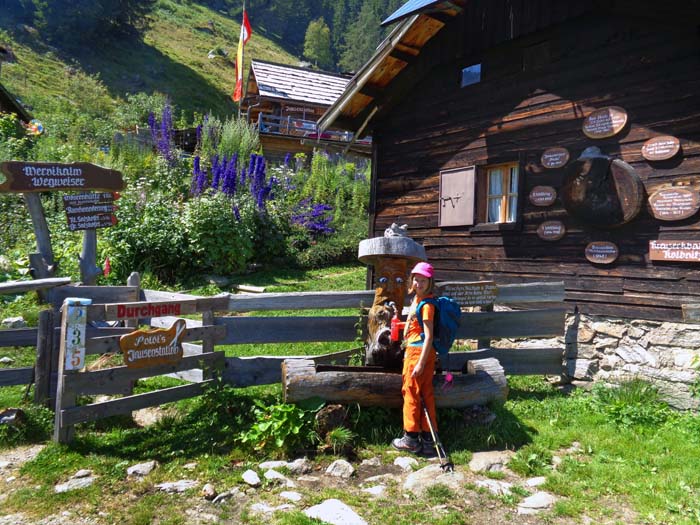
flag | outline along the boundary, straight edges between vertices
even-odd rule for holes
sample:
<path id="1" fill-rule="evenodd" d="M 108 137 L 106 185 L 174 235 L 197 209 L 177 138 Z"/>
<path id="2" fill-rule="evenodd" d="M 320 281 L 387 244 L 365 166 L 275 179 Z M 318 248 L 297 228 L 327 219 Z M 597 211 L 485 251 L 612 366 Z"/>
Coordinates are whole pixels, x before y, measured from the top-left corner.
<path id="1" fill-rule="evenodd" d="M 244 46 L 250 38 L 252 30 L 244 6 L 243 11 L 243 18 L 241 26 L 240 36 L 237 53 L 236 64 L 236 83 L 234 92 L 232 96 L 233 101 L 237 102 L 241 101 L 243 88 L 243 50 Z"/>

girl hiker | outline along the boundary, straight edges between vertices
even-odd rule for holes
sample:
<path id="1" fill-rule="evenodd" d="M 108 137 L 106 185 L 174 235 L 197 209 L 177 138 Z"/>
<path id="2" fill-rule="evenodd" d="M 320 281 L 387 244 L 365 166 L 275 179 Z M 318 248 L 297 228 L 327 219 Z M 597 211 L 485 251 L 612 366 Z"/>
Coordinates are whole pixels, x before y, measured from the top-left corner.
<path id="1" fill-rule="evenodd" d="M 433 378 L 435 370 L 436 352 L 433 345 L 435 306 L 428 303 L 423 306 L 420 312 L 416 312 L 417 305 L 425 298 L 433 297 L 434 271 L 431 264 L 421 261 L 412 269 L 411 273 L 409 293 L 416 293 L 410 307 L 404 331 L 404 340 L 405 350 L 402 373 L 403 419 L 404 436 L 392 440 L 392 445 L 395 449 L 432 457 L 436 456 L 435 446 L 423 408 L 424 402 L 430 417 L 433 428 L 437 433 L 437 427 L 433 385 Z M 420 314 L 423 321 L 423 331 L 416 316 Z"/>

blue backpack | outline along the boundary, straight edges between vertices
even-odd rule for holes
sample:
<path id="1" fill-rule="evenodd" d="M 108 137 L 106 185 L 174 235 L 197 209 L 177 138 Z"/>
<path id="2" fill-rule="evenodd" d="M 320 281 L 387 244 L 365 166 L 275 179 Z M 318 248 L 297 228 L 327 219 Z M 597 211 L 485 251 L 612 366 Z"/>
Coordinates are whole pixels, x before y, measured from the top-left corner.
<path id="1" fill-rule="evenodd" d="M 445 296 L 441 296 L 437 298 L 427 298 L 419 302 L 416 308 L 416 317 L 419 323 L 421 330 L 423 330 L 423 320 L 420 312 L 423 306 L 428 303 L 434 305 L 435 309 L 435 315 L 433 345 L 440 356 L 445 357 L 455 341 L 461 317 L 461 311 L 459 303 L 450 297 Z M 422 340 L 425 334 L 421 334 Z"/>

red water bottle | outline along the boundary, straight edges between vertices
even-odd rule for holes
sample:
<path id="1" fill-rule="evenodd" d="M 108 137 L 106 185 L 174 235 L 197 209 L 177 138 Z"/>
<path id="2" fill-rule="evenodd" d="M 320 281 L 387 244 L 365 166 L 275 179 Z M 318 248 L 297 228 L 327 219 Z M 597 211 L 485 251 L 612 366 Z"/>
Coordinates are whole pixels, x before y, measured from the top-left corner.
<path id="1" fill-rule="evenodd" d="M 400 321 L 395 310 L 393 318 L 391 320 L 391 342 L 398 342 L 400 339 Z"/>

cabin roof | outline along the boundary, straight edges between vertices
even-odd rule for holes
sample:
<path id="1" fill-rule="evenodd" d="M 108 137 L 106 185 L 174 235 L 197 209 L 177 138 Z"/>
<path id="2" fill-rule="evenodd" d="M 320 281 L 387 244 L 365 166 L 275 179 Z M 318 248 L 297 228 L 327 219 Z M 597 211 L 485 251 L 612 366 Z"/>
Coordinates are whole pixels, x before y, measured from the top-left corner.
<path id="1" fill-rule="evenodd" d="M 396 76 L 417 58 L 423 46 L 443 28 L 448 20 L 460 13 L 466 0 L 454 0 L 439 2 L 423 2 L 423 9 L 417 7 L 411 11 L 401 12 L 404 6 L 383 22 L 388 24 L 399 19 L 403 19 L 377 48 L 371 59 L 365 63 L 350 81 L 341 95 L 318 121 L 321 130 L 329 129 L 339 117 L 341 121 L 335 124 L 344 127 L 357 129 L 357 134 L 361 136 L 366 125 L 378 109 L 377 102 L 378 92 L 384 90 Z M 364 122 L 358 127 L 356 120 L 364 118 Z M 356 121 L 352 124 L 348 126 L 348 121 Z M 435 8 L 424 12 L 428 7 Z"/>
<path id="2" fill-rule="evenodd" d="M 334 127 L 349 130 L 361 137 L 371 131 L 373 120 L 386 112 L 391 100 L 396 98 L 391 94 L 392 84 L 403 73 L 416 63 L 425 45 L 449 23 L 458 31 L 463 29 L 460 25 L 451 23 L 457 15 L 469 9 L 468 0 L 433 1 L 427 0 L 409 0 L 381 24 L 386 25 L 401 20 L 390 34 L 377 48 L 373 56 L 364 64 L 347 85 L 344 91 L 318 121 L 318 126 L 321 131 Z M 579 2 L 573 1 L 563 6 L 554 13 L 537 13 L 538 6 L 531 7 L 539 16 L 533 18 L 534 22 L 522 26 L 510 35 L 511 39 L 540 30 L 581 14 L 587 10 L 604 8 L 620 16 L 643 16 L 674 23 L 696 24 L 700 22 L 700 0 L 668 0 L 664 5 L 648 0 L 643 1 L 645 9 L 640 9 L 639 0 L 618 0 L 613 4 L 601 3 L 597 0 L 583 0 Z M 490 12 L 489 16 L 502 16 L 501 12 Z M 482 30 L 487 30 L 489 25 L 482 21 Z M 408 81 L 414 84 L 421 79 L 413 78 Z"/>
<path id="3" fill-rule="evenodd" d="M 251 69 L 246 97 L 257 96 L 261 98 L 309 103 L 317 105 L 330 106 L 343 92 L 349 81 L 348 77 L 322 71 L 256 60 L 252 60 Z"/>

